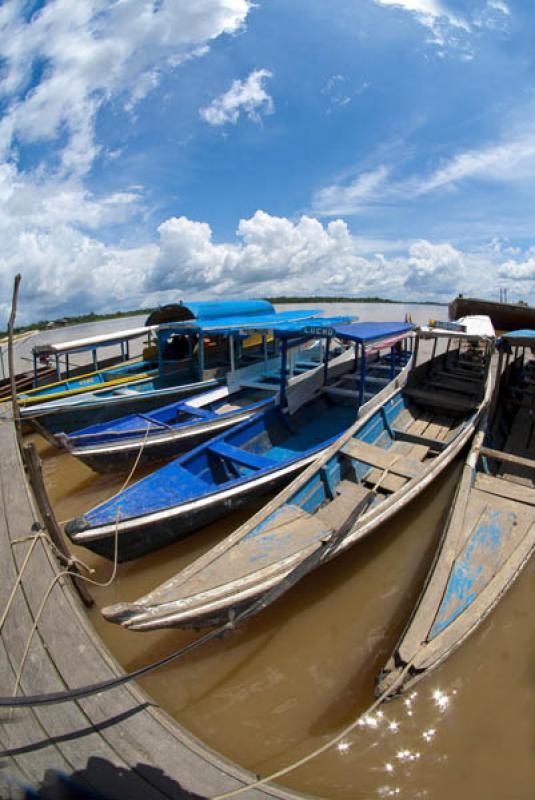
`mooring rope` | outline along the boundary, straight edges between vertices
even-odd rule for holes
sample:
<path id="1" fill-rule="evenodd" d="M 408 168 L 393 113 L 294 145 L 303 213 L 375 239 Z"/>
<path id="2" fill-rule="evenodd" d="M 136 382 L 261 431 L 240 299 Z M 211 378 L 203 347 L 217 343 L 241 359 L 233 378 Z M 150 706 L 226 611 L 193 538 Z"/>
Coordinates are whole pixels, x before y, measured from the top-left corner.
<path id="1" fill-rule="evenodd" d="M 100 582 L 88 576 L 73 572 L 68 569 L 61 571 L 54 576 L 47 589 L 44 595 L 35 617 L 24 647 L 23 655 L 16 672 L 16 678 L 13 694 L 14 698 L 17 694 L 25 664 L 28 656 L 34 634 L 38 627 L 39 622 L 49 597 L 56 583 L 63 577 L 68 576 L 75 577 L 86 582 L 99 587 L 104 588 L 110 585 L 114 580 L 116 576 L 118 561 L 118 516 L 117 514 L 114 541 L 114 558 L 112 570 L 110 577 L 105 582 Z M 14 599 L 15 591 L 20 582 L 20 579 L 15 585 L 10 597 L 10 601 L 7 606 L 2 616 L 2 624 L 8 615 L 12 603 Z M 29 558 L 34 548 L 34 543 L 32 542 L 22 567 L 27 565 Z M 42 532 L 35 537 L 35 542 L 40 538 L 51 540 L 46 533 Z"/>
<path id="2" fill-rule="evenodd" d="M 371 716 L 387 697 L 391 695 L 401 684 L 413 663 L 409 661 L 390 686 L 382 692 L 370 706 L 340 732 L 306 755 L 292 762 L 287 766 L 243 786 L 225 793 L 214 796 L 209 800 L 227 800 L 252 790 L 256 789 L 285 775 L 308 763 L 328 750 L 353 732 L 366 718 Z"/>

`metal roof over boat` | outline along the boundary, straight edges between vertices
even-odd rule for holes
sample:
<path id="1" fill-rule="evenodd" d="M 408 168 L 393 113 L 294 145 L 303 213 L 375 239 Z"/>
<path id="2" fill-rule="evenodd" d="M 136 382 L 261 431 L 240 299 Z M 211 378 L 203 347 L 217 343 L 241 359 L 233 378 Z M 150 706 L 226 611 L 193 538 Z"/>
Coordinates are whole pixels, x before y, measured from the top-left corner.
<path id="1" fill-rule="evenodd" d="M 489 316 L 479 315 L 473 315 L 459 318 L 456 322 L 463 328 L 460 330 L 456 330 L 446 327 L 455 323 L 448 322 L 437 322 L 435 326 L 421 326 L 418 333 L 425 338 L 439 338 L 443 337 L 459 339 L 470 341 L 490 340 L 495 338 L 495 331 Z"/>
<path id="2" fill-rule="evenodd" d="M 535 330 L 529 329 L 520 329 L 503 334 L 499 342 L 504 341 L 510 344 L 533 347 L 535 344 Z"/>
<path id="3" fill-rule="evenodd" d="M 242 300 L 221 300 L 190 302 L 179 301 L 179 303 L 164 305 L 153 311 L 146 319 L 146 326 L 159 325 L 174 322 L 181 322 L 189 320 L 212 320 L 237 316 L 242 317 L 275 313 L 274 307 L 270 301 L 260 299 Z"/>
<path id="4" fill-rule="evenodd" d="M 335 326 L 336 336 L 344 339 L 353 341 L 364 344 L 379 340 L 388 339 L 405 335 L 416 328 L 413 323 L 393 321 L 388 322 L 356 322 L 351 324 Z"/>
<path id="5" fill-rule="evenodd" d="M 279 312 L 267 312 L 243 316 L 241 313 L 225 317 L 210 319 L 195 319 L 190 322 L 169 322 L 158 326 L 158 333 L 171 333 L 195 335 L 226 335 L 243 331 L 250 333 L 255 330 L 271 330 L 285 326 L 290 322 L 316 318 L 321 313 L 319 309 L 302 309 Z"/>
<path id="6" fill-rule="evenodd" d="M 68 353 L 75 353 L 94 350 L 95 348 L 103 346 L 110 346 L 146 335 L 156 330 L 155 326 L 144 326 L 111 333 L 101 334 L 90 337 L 82 338 L 59 343 L 36 345 L 31 351 L 36 355 L 56 355 Z"/>

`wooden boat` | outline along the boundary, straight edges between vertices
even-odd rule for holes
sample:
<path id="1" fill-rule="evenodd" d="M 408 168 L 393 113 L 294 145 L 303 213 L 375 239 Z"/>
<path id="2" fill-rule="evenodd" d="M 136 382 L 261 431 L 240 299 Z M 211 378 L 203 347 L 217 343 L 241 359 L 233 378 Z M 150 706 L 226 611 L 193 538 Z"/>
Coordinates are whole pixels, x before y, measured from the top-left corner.
<path id="1" fill-rule="evenodd" d="M 65 531 L 74 543 L 85 546 L 108 558 L 113 558 L 117 534 L 119 559 L 126 560 L 137 557 L 186 535 L 248 502 L 281 486 L 316 459 L 352 424 L 358 413 L 357 399 L 362 395 L 357 384 L 361 373 L 360 367 L 358 373 L 335 375 L 334 384 L 323 385 L 312 379 L 303 381 L 287 399 L 292 413 L 285 413 L 280 406 L 258 414 L 230 431 L 210 439 L 186 455 L 182 456 L 66 525 Z M 385 391 L 385 383 L 403 371 L 410 354 L 404 350 L 392 354 L 390 338 L 387 356 L 373 360 L 364 377 L 371 397 Z M 400 340 L 413 326 L 399 323 L 389 326 L 390 336 L 397 330 Z M 334 327 L 335 332 L 349 327 L 355 342 L 363 329 L 360 325 Z M 342 386 L 350 377 L 352 389 Z M 281 402 L 286 395 L 281 386 Z"/>
<path id="2" fill-rule="evenodd" d="M 524 365 L 524 352 L 502 371 L 502 350 L 498 370 L 498 379 L 489 415 L 482 420 L 465 464 L 453 507 L 421 596 L 409 622 L 391 657 L 378 677 L 376 689 L 378 695 L 390 690 L 396 695 L 409 688 L 447 658 L 488 615 L 514 581 L 535 548 L 535 448 L 529 437 L 535 406 L 535 362 Z M 535 330 L 507 334 L 503 339 L 504 345 L 519 348 L 532 347 L 535 343 Z"/>
<path id="3" fill-rule="evenodd" d="M 163 324 L 156 329 L 158 348 L 158 373 L 147 378 L 131 380 L 124 386 L 112 386 L 58 399 L 52 399 L 21 408 L 21 419 L 29 421 L 36 430 L 54 444 L 58 444 L 57 433 L 70 433 L 91 424 L 106 422 L 131 413 L 143 413 L 220 384 L 229 370 L 235 367 L 233 349 L 229 354 L 229 338 L 237 349 L 237 365 L 264 358 L 268 335 L 263 335 L 261 345 L 245 349 L 243 343 L 253 331 L 290 321 L 313 318 L 317 312 L 309 309 L 273 313 L 268 309 L 257 315 L 248 313 L 243 316 L 223 317 Z"/>
<path id="4" fill-rule="evenodd" d="M 226 384 L 144 414 L 132 414 L 105 423 L 88 426 L 69 435 L 59 434 L 58 438 L 69 452 L 96 471 L 102 473 L 127 470 L 136 462 L 141 465 L 168 458 L 187 451 L 204 441 L 276 404 L 279 391 L 280 356 L 229 373 Z M 290 351 L 290 365 L 287 381 L 290 389 L 311 376 L 314 371 L 321 372 L 323 368 L 322 353 L 316 342 L 304 349 L 298 347 Z M 352 368 L 353 358 L 350 349 L 341 350 L 329 365 L 329 374 L 333 375 Z"/>
<path id="5" fill-rule="evenodd" d="M 493 341 L 458 333 L 464 344 L 435 357 L 413 369 L 405 386 L 391 390 L 381 404 L 351 426 L 318 460 L 244 525 L 160 587 L 133 603 L 120 603 L 102 610 L 105 617 L 130 629 L 145 630 L 169 626 L 196 627 L 222 623 L 234 618 L 236 613 L 254 614 L 294 584 L 305 573 L 337 555 L 373 531 L 422 492 L 469 441 L 489 399 L 490 389 L 489 359 Z M 425 332 L 425 336 L 445 336 L 449 343 L 452 335 Z"/>
<path id="6" fill-rule="evenodd" d="M 458 296 L 448 306 L 449 320 L 455 320 L 466 315 L 485 315 L 490 318 L 496 331 L 509 331 L 521 328 L 535 328 L 535 309 L 522 302 L 514 303 L 505 303 L 481 299 Z"/>
<path id="7" fill-rule="evenodd" d="M 157 374 L 157 363 L 153 361 L 138 360 L 127 364 L 116 365 L 94 371 L 87 372 L 58 381 L 52 382 L 18 393 L 17 400 L 21 408 L 30 408 L 35 405 L 50 401 L 54 401 L 91 392 L 102 387 L 124 386 L 135 381 L 146 379 Z"/>

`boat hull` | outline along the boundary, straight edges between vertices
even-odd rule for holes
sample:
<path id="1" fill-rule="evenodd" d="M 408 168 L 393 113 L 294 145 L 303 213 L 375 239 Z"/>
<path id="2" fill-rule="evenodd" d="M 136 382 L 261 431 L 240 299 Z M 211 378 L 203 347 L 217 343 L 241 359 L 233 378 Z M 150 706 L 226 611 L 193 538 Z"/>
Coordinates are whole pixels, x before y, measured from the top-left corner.
<path id="1" fill-rule="evenodd" d="M 535 308 L 519 304 L 508 304 L 474 298 L 457 297 L 448 306 L 449 319 L 453 320 L 472 315 L 484 315 L 490 317 L 496 331 L 511 331 L 526 328 L 535 328 Z"/>
<path id="2" fill-rule="evenodd" d="M 229 492 L 227 496 L 218 495 L 206 498 L 194 504 L 186 504 L 172 513 L 162 516 L 151 523 L 146 518 L 125 530 L 118 524 L 117 533 L 119 537 L 118 562 L 122 563 L 136 559 L 172 543 L 188 537 L 201 528 L 275 491 L 308 465 L 310 458 L 290 466 L 285 470 L 264 477 L 262 481 L 252 482 L 241 486 L 239 491 Z M 115 537 L 113 531 L 94 538 L 84 538 L 83 532 L 71 536 L 73 542 L 88 549 L 109 560 L 115 560 Z"/>
<path id="3" fill-rule="evenodd" d="M 56 436 L 60 433 L 70 433 L 91 424 L 110 421 L 129 413 L 143 413 L 152 410 L 159 405 L 163 405 L 217 385 L 220 381 L 214 377 L 203 381 L 190 382 L 170 387 L 141 392 L 134 391 L 130 394 L 101 397 L 88 402 L 82 401 L 71 404 L 60 405 L 44 404 L 38 409 L 22 409 L 21 414 L 23 421 L 28 421 L 34 429 L 56 446 L 61 445 L 61 441 Z"/>
<path id="4" fill-rule="evenodd" d="M 511 586 L 535 549 L 535 459 L 525 457 L 526 427 L 531 425 L 531 410 L 514 398 L 515 421 L 508 435 L 504 436 L 507 402 L 502 389 L 497 385 L 494 406 L 499 411 L 494 419 L 483 419 L 464 467 L 462 477 L 437 552 L 420 597 L 394 652 L 377 677 L 376 696 L 391 698 L 411 689 L 417 682 L 448 658 L 486 618 Z M 508 384 L 512 369 L 506 369 L 504 385 Z M 514 454 L 519 449 L 524 455 Z"/>

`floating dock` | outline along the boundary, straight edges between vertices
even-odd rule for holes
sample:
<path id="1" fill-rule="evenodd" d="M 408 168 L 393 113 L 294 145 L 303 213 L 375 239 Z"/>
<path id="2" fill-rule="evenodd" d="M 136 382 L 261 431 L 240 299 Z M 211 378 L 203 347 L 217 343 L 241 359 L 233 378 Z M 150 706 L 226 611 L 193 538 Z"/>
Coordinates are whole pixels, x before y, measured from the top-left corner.
<path id="1" fill-rule="evenodd" d="M 71 700 L 55 705 L 0 710 L 0 798 L 18 797 L 19 787 L 49 787 L 46 798 L 60 797 L 62 774 L 83 792 L 97 792 L 108 800 L 203 800 L 253 782 L 255 777 L 205 746 L 163 711 L 140 687 L 133 682 L 77 701 Z M 24 469 L 9 404 L 0 405 L 0 484 L 3 510 L 0 514 L 0 696 L 12 696 L 20 673 L 19 695 L 49 694 L 107 680 L 125 674 L 95 632 L 68 577 L 64 576 L 47 538 L 39 535 L 40 521 Z M 271 785 L 242 793 L 243 800 L 302 800 L 305 796 Z"/>

